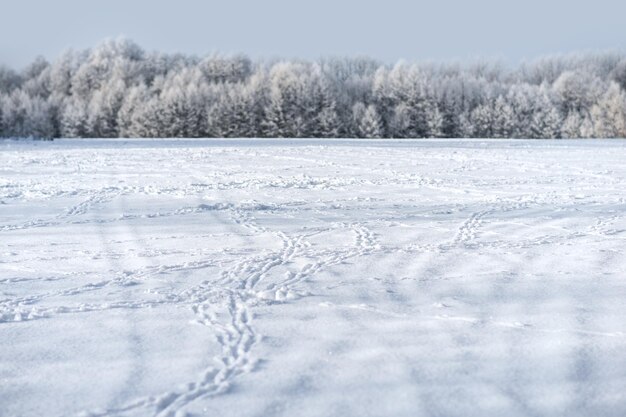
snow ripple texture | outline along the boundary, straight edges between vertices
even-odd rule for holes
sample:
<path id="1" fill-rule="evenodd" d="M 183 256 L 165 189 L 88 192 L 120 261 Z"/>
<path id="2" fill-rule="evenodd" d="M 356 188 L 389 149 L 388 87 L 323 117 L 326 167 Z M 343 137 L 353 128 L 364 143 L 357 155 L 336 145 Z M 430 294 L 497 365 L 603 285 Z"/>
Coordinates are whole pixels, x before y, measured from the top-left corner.
<path id="1" fill-rule="evenodd" d="M 51 143 L 5 141 L 0 143 L 0 417 L 59 416 L 394 416 L 624 416 L 626 410 L 626 141 L 498 141 L 130 140 L 60 140 Z"/>

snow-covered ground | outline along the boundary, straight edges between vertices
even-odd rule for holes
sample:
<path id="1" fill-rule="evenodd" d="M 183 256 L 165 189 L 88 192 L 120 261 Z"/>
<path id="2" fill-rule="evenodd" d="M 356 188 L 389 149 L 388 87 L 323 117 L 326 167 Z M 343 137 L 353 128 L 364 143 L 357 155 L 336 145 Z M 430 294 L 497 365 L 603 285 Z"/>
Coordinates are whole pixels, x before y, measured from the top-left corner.
<path id="1" fill-rule="evenodd" d="M 53 142 L 0 142 L 0 416 L 325 416 L 625 416 L 626 406 L 626 141 L 468 141 L 110 140 L 61 140 Z"/>

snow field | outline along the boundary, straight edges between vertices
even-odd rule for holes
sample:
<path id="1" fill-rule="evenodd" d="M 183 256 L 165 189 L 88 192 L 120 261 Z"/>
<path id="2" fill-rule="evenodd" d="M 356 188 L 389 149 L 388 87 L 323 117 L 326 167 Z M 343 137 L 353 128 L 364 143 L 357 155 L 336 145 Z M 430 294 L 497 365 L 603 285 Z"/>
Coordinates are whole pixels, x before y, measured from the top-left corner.
<path id="1" fill-rule="evenodd" d="M 371 416 L 518 416 L 573 415 L 622 416 L 626 411 L 626 296 L 624 251 L 626 247 L 626 141 L 422 140 L 418 141 L 298 140 L 62 140 L 49 143 L 8 141 L 0 144 L 0 416 Z"/>

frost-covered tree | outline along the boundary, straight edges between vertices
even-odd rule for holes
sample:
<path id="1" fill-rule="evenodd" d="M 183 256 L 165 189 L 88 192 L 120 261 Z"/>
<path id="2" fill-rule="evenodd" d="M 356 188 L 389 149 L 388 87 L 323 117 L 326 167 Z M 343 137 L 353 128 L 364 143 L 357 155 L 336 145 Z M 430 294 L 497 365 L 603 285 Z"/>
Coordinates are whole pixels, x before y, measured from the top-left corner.
<path id="1" fill-rule="evenodd" d="M 444 132 L 444 124 L 445 122 L 443 114 L 439 109 L 439 107 L 434 102 L 430 101 L 427 104 L 425 114 L 427 126 L 426 137 L 437 138 L 441 137 L 445 137 Z"/>
<path id="2" fill-rule="evenodd" d="M 187 69 L 177 73 L 173 73 L 164 80 L 158 99 L 156 110 L 158 114 L 154 115 L 157 125 L 158 137 L 196 137 L 203 136 L 206 131 L 206 103 L 207 87 L 203 84 L 201 72 L 196 69 Z"/>
<path id="3" fill-rule="evenodd" d="M 115 40 L 107 40 L 94 49 L 88 52 L 86 58 L 81 59 L 80 63 L 74 72 L 71 79 L 71 94 L 87 101 L 94 92 L 104 87 L 108 80 L 114 76 L 118 76 L 119 68 L 125 66 L 125 62 L 130 61 L 138 61 L 142 59 L 144 54 L 143 50 L 133 42 L 126 39 L 119 39 Z"/>
<path id="4" fill-rule="evenodd" d="M 9 94 L 16 89 L 20 87 L 22 80 L 18 73 L 11 69 L 4 66 L 0 65 L 0 93 Z"/>
<path id="5" fill-rule="evenodd" d="M 264 133 L 271 137 L 302 137 L 307 136 L 308 128 L 314 121 L 306 116 L 312 112 L 307 102 L 307 67 L 299 63 L 282 62 L 272 67 L 269 77 L 269 93 L 264 118 Z"/>
<path id="6" fill-rule="evenodd" d="M 0 138 L 8 136 L 9 135 L 5 135 L 4 130 L 3 110 L 4 102 L 6 99 L 4 94 L 0 92 Z"/>
<path id="7" fill-rule="evenodd" d="M 622 90 L 626 90 L 626 57 L 623 57 L 615 67 L 611 70 L 610 77 L 614 81 L 620 86 Z"/>
<path id="8" fill-rule="evenodd" d="M 356 128 L 355 135 L 362 138 L 381 138 L 383 134 L 382 127 L 382 121 L 374 105 L 370 105 L 366 107 L 363 103 L 359 102 L 353 106 L 353 116 Z"/>
<path id="9" fill-rule="evenodd" d="M 198 67 L 201 72 L 207 81 L 211 83 L 224 83 L 229 82 L 231 83 L 242 82 L 252 75 L 252 62 L 246 57 L 242 55 L 238 55 L 233 57 L 225 57 L 218 55 L 213 55 L 201 61 Z"/>
<path id="10" fill-rule="evenodd" d="M 88 116 L 86 104 L 80 99 L 75 98 L 69 100 L 65 105 L 64 109 L 61 116 L 61 134 L 66 137 L 73 138 L 89 137 L 91 132 L 89 130 Z"/>
<path id="11" fill-rule="evenodd" d="M 118 112 L 117 113 L 117 124 L 120 137 L 142 137 L 139 119 L 142 109 L 147 100 L 149 100 L 149 95 L 147 87 L 142 82 L 140 84 L 132 87 L 126 92 Z"/>
<path id="12" fill-rule="evenodd" d="M 528 138 L 545 138 L 550 139 L 559 138 L 561 134 L 562 119 L 558 110 L 546 98 L 544 101 L 539 103 L 530 121 Z"/>
<path id="13" fill-rule="evenodd" d="M 162 137 L 166 137 L 164 122 L 161 116 L 161 104 L 158 96 L 154 96 L 145 99 L 132 115 L 129 131 L 133 133 L 132 137 L 157 138 Z"/>
<path id="14" fill-rule="evenodd" d="M 488 102 L 473 109 L 469 116 L 467 123 L 470 131 L 468 136 L 474 137 L 489 138 L 494 137 L 494 132 L 496 124 L 495 121 L 494 109 Z"/>
<path id="15" fill-rule="evenodd" d="M 462 136 L 461 119 L 462 110 L 460 104 L 460 98 L 447 91 L 445 91 L 437 107 L 441 119 L 440 132 L 440 137 L 458 137 Z"/>
<path id="16" fill-rule="evenodd" d="M 561 136 L 565 138 L 569 138 L 573 139 L 582 137 L 581 131 L 581 127 L 583 122 L 583 119 L 578 111 L 570 111 L 567 115 L 563 122 L 561 129 Z"/>
<path id="17" fill-rule="evenodd" d="M 139 137 L 261 136 L 268 137 L 394 137 L 405 138 L 438 137 L 505 137 L 526 138 L 589 137 L 626 137 L 624 114 L 626 87 L 626 55 L 618 53 L 584 54 L 544 58 L 512 70 L 488 61 L 470 65 L 411 64 L 403 62 L 390 66 L 365 58 L 330 58 L 317 61 L 252 61 L 244 56 L 211 55 L 207 57 L 179 54 L 147 53 L 130 40 L 116 38 L 84 51 L 67 51 L 51 63 L 40 57 L 20 72 L 0 66 L 0 136 Z"/>
<path id="18" fill-rule="evenodd" d="M 584 112 L 588 111 L 593 103 L 597 100 L 604 89 L 603 82 L 594 75 L 580 70 L 578 71 L 567 71 L 561 74 L 558 79 L 554 82 L 553 88 L 557 98 L 559 100 L 564 111 L 569 111 L 574 110 L 580 112 Z"/>
<path id="19" fill-rule="evenodd" d="M 527 137 L 535 139 L 554 139 L 560 137 L 563 120 L 560 113 L 548 96 L 548 92 L 540 90 L 538 95 L 533 100 L 534 107 L 531 118 L 528 122 L 528 128 Z"/>
<path id="20" fill-rule="evenodd" d="M 93 136 L 105 138 L 111 138 L 118 137 L 119 133 L 118 122 L 118 114 L 123 103 L 126 88 L 125 84 L 122 80 L 113 78 L 106 83 L 104 87 L 93 94 L 88 107 L 88 114 L 87 118 L 88 130 Z"/>
<path id="21" fill-rule="evenodd" d="M 320 67 L 316 66 L 313 70 L 312 74 L 308 81 L 307 95 L 308 103 L 304 105 L 309 108 L 306 117 L 310 122 L 307 130 L 306 135 L 312 137 L 328 138 L 339 137 L 340 125 L 337 109 L 336 93 L 332 89 L 330 81 L 323 78 Z"/>
<path id="22" fill-rule="evenodd" d="M 429 101 L 426 91 L 427 80 L 425 74 L 416 66 L 410 66 L 401 62 L 388 73 L 381 73 L 384 78 L 379 79 L 375 94 L 377 108 L 384 106 L 389 106 L 390 113 L 385 113 L 387 117 L 388 134 L 394 137 L 405 138 L 416 138 L 427 137 L 430 131 L 428 116 L 428 110 L 434 108 Z"/>
<path id="23" fill-rule="evenodd" d="M 591 110 L 591 116 L 594 126 L 594 137 L 607 138 L 626 137 L 626 94 L 616 83 L 613 82 L 598 102 L 594 104 Z"/>
<path id="24" fill-rule="evenodd" d="M 2 109 L 0 113 L 2 117 L 1 127 L 3 136 L 8 137 L 17 137 L 50 138 L 55 134 L 48 103 L 40 97 L 30 97 L 24 91 L 17 90 L 7 96 L 3 97 L 1 105 Z"/>
<path id="25" fill-rule="evenodd" d="M 580 137 L 585 138 L 591 138 L 595 137 L 594 124 L 591 115 L 584 115 L 582 121 L 580 128 Z"/>
<path id="26" fill-rule="evenodd" d="M 208 110 L 207 115 L 208 134 L 211 136 L 228 138 L 237 137 L 254 137 L 258 126 L 257 113 L 255 109 L 255 95 L 246 85 L 239 83 L 227 88 L 223 85 L 218 88 L 215 94 L 215 98 Z"/>
<path id="27" fill-rule="evenodd" d="M 513 108 L 505 99 L 501 94 L 493 104 L 493 109 L 491 110 L 492 122 L 493 123 L 492 132 L 493 137 L 498 138 L 508 138 L 514 136 L 516 125 L 516 120 Z"/>

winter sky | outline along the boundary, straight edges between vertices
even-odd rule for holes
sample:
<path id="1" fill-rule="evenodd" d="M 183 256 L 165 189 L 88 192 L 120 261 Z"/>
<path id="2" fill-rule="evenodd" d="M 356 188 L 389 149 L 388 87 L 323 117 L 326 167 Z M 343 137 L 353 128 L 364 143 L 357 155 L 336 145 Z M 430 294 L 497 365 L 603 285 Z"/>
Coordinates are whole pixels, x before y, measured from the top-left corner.
<path id="1" fill-rule="evenodd" d="M 21 68 L 39 54 L 52 59 L 68 47 L 81 48 L 93 46 L 105 38 L 127 36 L 149 50 L 203 54 L 214 52 L 232 53 L 241 52 L 256 57 L 316 58 L 323 55 L 366 55 L 390 62 L 398 59 L 460 61 L 479 58 L 498 59 L 509 64 L 543 55 L 578 51 L 624 49 L 626 45 L 626 3 L 622 0 L 534 0 L 514 1 L 492 0 L 433 0 L 427 1 L 383 0 L 262 0 L 201 1 L 197 0 L 109 0 L 96 2 L 80 0 L 21 0 L 3 2 L 0 30 L 0 63 Z"/>

